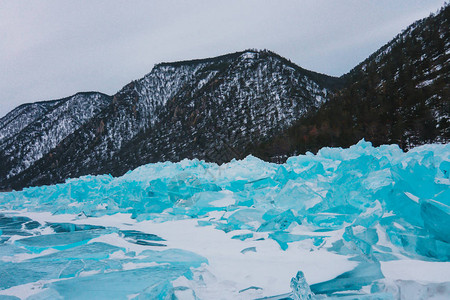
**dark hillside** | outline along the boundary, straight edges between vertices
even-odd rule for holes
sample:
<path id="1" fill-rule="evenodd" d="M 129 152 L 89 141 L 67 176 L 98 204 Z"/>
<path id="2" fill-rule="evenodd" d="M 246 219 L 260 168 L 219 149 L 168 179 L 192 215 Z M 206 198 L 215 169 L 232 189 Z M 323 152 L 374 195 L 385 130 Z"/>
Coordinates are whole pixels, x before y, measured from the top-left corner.
<path id="1" fill-rule="evenodd" d="M 400 145 L 405 150 L 417 145 L 436 142 L 446 143 L 450 141 L 450 90 L 449 81 L 450 30 L 449 23 L 450 7 L 447 5 L 437 14 L 416 22 L 348 73 L 341 77 L 347 85 L 333 96 L 331 100 L 316 111 L 312 111 L 282 134 L 259 145 L 249 145 L 247 151 L 268 160 L 278 160 L 282 157 L 307 151 L 315 151 L 325 146 L 333 146 L 348 147 L 364 137 L 375 145 L 395 143 Z"/>

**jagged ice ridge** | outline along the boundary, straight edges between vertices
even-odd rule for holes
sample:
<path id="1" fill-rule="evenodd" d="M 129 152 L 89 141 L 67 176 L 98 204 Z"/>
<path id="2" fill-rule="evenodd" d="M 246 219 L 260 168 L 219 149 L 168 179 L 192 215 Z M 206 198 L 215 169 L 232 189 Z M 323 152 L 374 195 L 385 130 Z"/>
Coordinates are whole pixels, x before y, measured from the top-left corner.
<path id="1" fill-rule="evenodd" d="M 369 142 L 361 141 L 348 149 L 324 148 L 315 155 L 311 153 L 289 158 L 285 164 L 268 163 L 251 156 L 220 165 L 193 160 L 147 164 L 116 178 L 109 175 L 89 176 L 67 180 L 65 184 L 27 188 L 21 192 L 0 193 L 0 295 L 10 295 L 28 299 L 61 298 L 131 298 L 135 299 L 177 297 L 182 299 L 241 298 L 248 299 L 266 297 L 301 299 L 322 299 L 328 297 L 366 299 L 408 299 L 444 299 L 450 295 L 450 144 L 420 146 L 405 153 L 396 145 L 373 147 Z"/>

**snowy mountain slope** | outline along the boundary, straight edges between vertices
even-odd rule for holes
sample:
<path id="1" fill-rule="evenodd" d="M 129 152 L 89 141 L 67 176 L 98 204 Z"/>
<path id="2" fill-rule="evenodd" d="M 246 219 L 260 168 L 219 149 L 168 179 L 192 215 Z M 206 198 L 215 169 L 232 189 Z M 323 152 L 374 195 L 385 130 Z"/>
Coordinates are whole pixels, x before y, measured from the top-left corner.
<path id="1" fill-rule="evenodd" d="M 240 157 L 247 143 L 256 142 L 289 126 L 300 116 L 325 102 L 331 90 L 340 85 L 339 79 L 304 70 L 272 52 L 248 50 L 209 59 L 159 64 L 145 77 L 129 84 L 116 94 L 111 102 L 82 126 L 71 134 L 27 170 L 7 179 L 2 185 L 19 188 L 30 185 L 60 182 L 67 178 L 88 174 L 109 173 L 118 175 L 140 165 L 161 160 L 178 160 L 189 157 L 225 162 L 234 157 Z"/>
<path id="2" fill-rule="evenodd" d="M 0 147 L 3 148 L 3 145 L 6 139 L 17 134 L 24 128 L 29 124 L 40 117 L 57 105 L 59 101 L 57 100 L 55 101 L 46 101 L 27 104 L 21 105 L 10 112 L 7 115 L 0 119 Z"/>
<path id="3" fill-rule="evenodd" d="M 176 161 L 186 157 L 198 157 L 217 162 L 225 162 L 236 157 L 241 157 L 246 145 L 277 133 L 283 128 L 287 127 L 301 115 L 321 105 L 326 99 L 328 91 L 306 75 L 298 75 L 298 70 L 283 64 L 279 58 L 268 53 L 247 52 L 233 65 L 222 71 L 216 69 L 209 83 L 195 82 L 178 93 L 160 111 L 160 120 L 147 130 L 143 131 L 124 148 L 119 155 L 120 161 L 131 161 L 128 165 L 140 165 L 144 159 L 149 161 L 172 160 Z M 130 155 L 137 152 L 138 156 Z M 172 122 L 165 122 L 168 118 Z"/>
<path id="4" fill-rule="evenodd" d="M 58 146 L 61 141 L 80 127 L 103 109 L 111 101 L 111 97 L 104 94 L 91 92 L 92 93 L 79 93 L 73 96 L 59 100 L 28 105 L 23 108 L 27 113 L 22 112 L 19 116 L 15 110 L 9 114 L 3 120 L 5 124 L 5 136 L 1 145 L 0 160 L 0 178 L 9 178 L 21 172 L 45 155 L 52 149 Z"/>

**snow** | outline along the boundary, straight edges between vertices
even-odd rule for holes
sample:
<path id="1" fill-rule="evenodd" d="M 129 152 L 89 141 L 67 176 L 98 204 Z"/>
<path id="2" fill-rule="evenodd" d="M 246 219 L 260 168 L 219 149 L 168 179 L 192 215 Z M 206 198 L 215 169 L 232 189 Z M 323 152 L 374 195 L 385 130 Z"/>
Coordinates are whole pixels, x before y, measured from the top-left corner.
<path id="1" fill-rule="evenodd" d="M 450 262 L 439 262 L 415 260 L 398 260 L 396 261 L 391 261 L 381 262 L 381 268 L 386 278 L 394 280 L 410 280 L 424 282 L 448 282 L 450 278 Z"/>
<path id="2" fill-rule="evenodd" d="M 436 79 L 435 77 L 434 79 L 426 80 L 416 85 L 416 88 L 422 88 L 427 86 L 431 84 L 433 84 L 433 83 Z"/>

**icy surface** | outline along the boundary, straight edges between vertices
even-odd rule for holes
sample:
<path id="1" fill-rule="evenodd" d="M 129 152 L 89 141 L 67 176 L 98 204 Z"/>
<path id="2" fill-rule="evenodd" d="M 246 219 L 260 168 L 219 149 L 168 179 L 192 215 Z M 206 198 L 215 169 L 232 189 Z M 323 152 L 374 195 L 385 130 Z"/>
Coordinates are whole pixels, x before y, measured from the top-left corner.
<path id="1" fill-rule="evenodd" d="M 0 295 L 15 296 L 24 299 L 88 299 L 169 299 L 252 299 L 266 297 L 300 299 L 322 299 L 327 297 L 349 299 L 448 299 L 450 295 L 450 145 L 425 145 L 404 153 L 395 145 L 374 148 L 369 142 L 362 141 L 348 149 L 324 148 L 317 155 L 309 154 L 290 158 L 284 165 L 267 163 L 251 156 L 243 160 L 218 165 L 196 160 L 187 160 L 145 165 L 118 178 L 107 175 L 83 177 L 69 180 L 64 184 L 29 188 L 22 192 L 0 193 Z"/>

